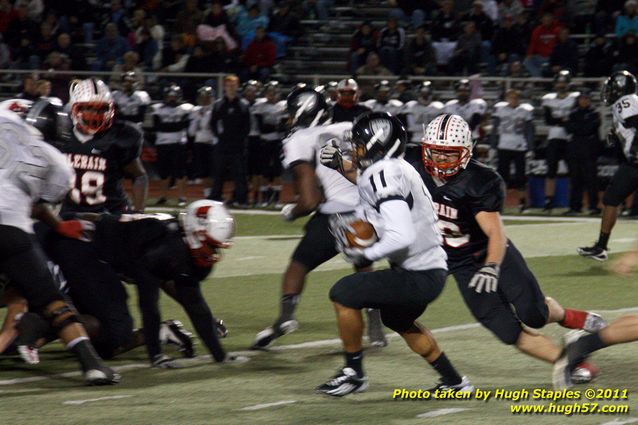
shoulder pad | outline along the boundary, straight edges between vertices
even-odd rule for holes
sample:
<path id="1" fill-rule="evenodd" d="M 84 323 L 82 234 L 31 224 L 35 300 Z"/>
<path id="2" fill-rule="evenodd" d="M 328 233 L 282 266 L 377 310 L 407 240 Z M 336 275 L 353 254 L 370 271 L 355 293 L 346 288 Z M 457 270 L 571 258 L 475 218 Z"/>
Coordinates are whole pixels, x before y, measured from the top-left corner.
<path id="1" fill-rule="evenodd" d="M 487 106 L 487 104 L 485 100 L 481 98 L 475 98 L 477 99 L 473 99 L 469 102 L 471 103 L 482 106 Z"/>
<path id="2" fill-rule="evenodd" d="M 557 95 L 556 93 L 548 93 L 541 97 L 543 101 L 547 100 L 551 100 L 556 99 Z"/>
<path id="3" fill-rule="evenodd" d="M 568 97 L 577 98 L 580 94 L 580 92 L 578 91 L 573 92 L 569 93 Z"/>
<path id="4" fill-rule="evenodd" d="M 529 112 L 533 112 L 534 108 L 531 104 L 527 103 L 523 103 L 519 105 L 519 108 L 523 109 Z"/>
<path id="5" fill-rule="evenodd" d="M 141 101 L 145 104 L 150 104 L 151 100 L 150 96 L 149 95 L 146 91 L 140 90 L 136 91 L 135 92 L 135 93 Z"/>
<path id="6" fill-rule="evenodd" d="M 427 106 L 433 107 L 439 109 L 443 109 L 445 106 L 442 102 L 438 101 L 433 101 Z"/>
<path id="7" fill-rule="evenodd" d="M 127 121 L 115 121 L 109 131 L 113 131 L 115 134 L 115 144 L 121 147 L 129 148 L 141 146 L 143 135 L 136 125 Z"/>
<path id="8" fill-rule="evenodd" d="M 412 100 L 403 104 L 403 108 L 410 108 L 414 106 L 417 102 L 416 100 Z"/>
<path id="9" fill-rule="evenodd" d="M 396 99 L 391 99 L 389 102 L 389 104 L 395 107 L 399 107 L 403 106 L 403 102 L 400 101 Z"/>
<path id="10" fill-rule="evenodd" d="M 508 104 L 507 102 L 503 101 L 496 103 L 494 106 L 495 109 L 499 109 L 507 106 Z"/>
<path id="11" fill-rule="evenodd" d="M 179 106 L 179 108 L 188 113 L 191 112 L 194 106 L 193 104 L 189 103 L 184 103 Z"/>
<path id="12" fill-rule="evenodd" d="M 375 100 L 377 99 L 370 99 L 361 103 L 361 105 L 365 106 L 369 108 L 372 108 L 377 101 Z"/>
<path id="13" fill-rule="evenodd" d="M 452 106 L 458 103 L 458 100 L 457 99 L 453 99 L 448 101 L 445 103 L 446 108 L 448 106 Z"/>
<path id="14" fill-rule="evenodd" d="M 151 108 L 154 110 L 152 111 L 157 111 L 163 107 L 163 103 L 155 103 L 151 105 Z"/>
<path id="15" fill-rule="evenodd" d="M 494 169 L 475 160 L 471 160 L 470 164 L 474 165 L 471 170 L 473 174 L 468 183 L 467 191 L 470 196 L 475 196 L 484 192 L 488 188 L 492 187 L 496 184 L 500 184 L 502 179 L 498 173 Z"/>

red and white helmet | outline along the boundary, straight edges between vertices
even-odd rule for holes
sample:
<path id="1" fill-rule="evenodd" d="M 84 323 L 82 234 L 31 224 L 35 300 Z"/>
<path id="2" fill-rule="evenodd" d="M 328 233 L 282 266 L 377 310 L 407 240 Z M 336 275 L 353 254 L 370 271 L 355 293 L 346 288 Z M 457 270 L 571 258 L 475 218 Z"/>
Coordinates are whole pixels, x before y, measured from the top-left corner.
<path id="1" fill-rule="evenodd" d="M 33 101 L 25 99 L 16 98 L 10 99 L 0 102 L 0 111 L 9 111 L 13 112 L 17 114 L 24 119 L 29 111 L 33 104 Z"/>
<path id="2" fill-rule="evenodd" d="M 466 167 L 472 155 L 473 142 L 470 128 L 467 122 L 458 115 L 442 114 L 430 122 L 426 129 L 422 140 L 423 146 L 423 162 L 427 171 L 433 176 L 444 179 L 453 176 Z M 432 151 L 453 153 L 458 152 L 458 159 L 447 162 L 434 161 L 432 155 Z"/>
<path id="3" fill-rule="evenodd" d="M 101 80 L 91 78 L 83 80 L 74 80 L 71 84 L 69 90 L 70 97 L 71 115 L 74 126 L 81 132 L 85 134 L 92 135 L 108 129 L 112 123 L 115 111 L 114 104 L 110 90 L 106 84 Z"/>
<path id="4" fill-rule="evenodd" d="M 215 262 L 217 249 L 231 242 L 235 229 L 234 219 L 223 203 L 210 200 L 198 200 L 188 205 L 187 207 L 179 216 L 180 221 L 185 237 L 187 243 L 191 249 L 191 253 L 196 264 L 203 267 L 211 267 Z"/>
<path id="5" fill-rule="evenodd" d="M 356 81 L 351 78 L 340 80 L 337 86 L 337 103 L 342 106 L 349 108 L 353 107 L 358 101 L 359 95 L 359 87 Z M 345 94 L 347 96 L 342 96 Z"/>

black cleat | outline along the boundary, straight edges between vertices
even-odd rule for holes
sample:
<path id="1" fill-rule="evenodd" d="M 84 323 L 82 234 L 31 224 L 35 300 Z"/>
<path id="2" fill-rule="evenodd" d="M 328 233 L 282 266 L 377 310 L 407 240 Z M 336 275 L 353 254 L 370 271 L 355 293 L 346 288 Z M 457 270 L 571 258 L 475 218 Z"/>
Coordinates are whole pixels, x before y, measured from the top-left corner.
<path id="1" fill-rule="evenodd" d="M 461 382 L 457 384 L 453 385 L 444 384 L 442 381 L 440 382 L 434 387 L 428 390 L 432 393 L 437 391 L 442 392 L 448 392 L 457 393 L 457 392 L 474 394 L 475 388 L 471 383 L 467 377 L 463 376 Z"/>
<path id="2" fill-rule="evenodd" d="M 580 256 L 602 262 L 608 260 L 608 253 L 607 249 L 602 248 L 596 245 L 590 247 L 580 247 L 577 251 Z"/>
<path id="3" fill-rule="evenodd" d="M 177 320 L 167 320 L 160 325 L 160 342 L 167 344 L 173 344 L 178 346 L 184 357 L 190 358 L 195 357 L 194 344 L 192 333 L 186 330 L 181 322 Z"/>
<path id="4" fill-rule="evenodd" d="M 220 338 L 226 338 L 229 332 L 223 320 L 221 319 L 216 319 L 216 330 L 217 336 Z"/>
<path id="5" fill-rule="evenodd" d="M 256 350 L 263 350 L 268 348 L 272 343 L 276 339 L 283 335 L 291 333 L 297 330 L 300 324 L 294 319 L 286 321 L 277 326 L 271 326 L 261 331 L 256 335 L 255 340 L 251 346 L 251 349 Z"/>
<path id="6" fill-rule="evenodd" d="M 355 371 L 355 370 L 349 367 L 343 367 L 335 376 L 325 383 L 316 388 L 316 392 L 336 397 L 342 397 L 346 395 L 365 391 L 368 387 L 368 378 L 364 376 L 359 377 Z"/>
<path id="7" fill-rule="evenodd" d="M 89 385 L 99 386 L 102 385 L 111 385 L 119 383 L 122 377 L 112 369 L 106 366 L 101 366 L 101 367 L 90 369 L 84 372 L 84 376 L 86 384 Z"/>

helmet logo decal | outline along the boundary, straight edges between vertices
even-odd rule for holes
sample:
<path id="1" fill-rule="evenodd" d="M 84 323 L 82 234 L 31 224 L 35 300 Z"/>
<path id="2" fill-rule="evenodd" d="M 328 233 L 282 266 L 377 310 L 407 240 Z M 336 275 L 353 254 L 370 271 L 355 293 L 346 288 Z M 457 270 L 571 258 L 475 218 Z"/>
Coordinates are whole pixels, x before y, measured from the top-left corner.
<path id="1" fill-rule="evenodd" d="M 374 119 L 370 121 L 370 127 L 373 133 L 373 136 L 367 144 L 366 149 L 370 150 L 369 149 L 378 141 L 384 144 L 387 142 L 391 134 L 391 122 L 386 119 Z"/>

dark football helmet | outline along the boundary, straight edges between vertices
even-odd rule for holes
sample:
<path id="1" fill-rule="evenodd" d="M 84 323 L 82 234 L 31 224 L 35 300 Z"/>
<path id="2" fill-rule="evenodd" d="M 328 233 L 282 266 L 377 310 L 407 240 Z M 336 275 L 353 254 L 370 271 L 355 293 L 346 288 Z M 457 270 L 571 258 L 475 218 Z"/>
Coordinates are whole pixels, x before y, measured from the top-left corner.
<path id="1" fill-rule="evenodd" d="M 568 70 L 560 70 L 554 77 L 554 87 L 557 92 L 563 92 L 567 91 L 571 82 L 571 72 Z"/>
<path id="2" fill-rule="evenodd" d="M 607 79 L 603 85 L 601 95 L 602 101 L 608 106 L 613 104 L 621 97 L 630 94 L 636 93 L 637 84 L 635 76 L 626 70 L 620 71 L 613 74 Z"/>
<path id="3" fill-rule="evenodd" d="M 419 86 L 419 92 L 420 98 L 427 101 L 428 100 L 432 97 L 433 91 L 432 86 L 432 82 L 427 80 L 422 82 Z"/>
<path id="4" fill-rule="evenodd" d="M 454 86 L 457 93 L 457 97 L 459 101 L 463 102 L 467 102 L 469 100 L 471 89 L 471 85 L 469 79 L 461 79 L 456 82 Z"/>
<path id="5" fill-rule="evenodd" d="M 390 158 L 402 157 L 405 151 L 407 140 L 407 132 L 399 119 L 387 112 L 369 112 L 358 117 L 354 120 L 352 131 L 353 159 L 359 169 L 363 170 L 379 160 Z"/>
<path id="6" fill-rule="evenodd" d="M 197 92 L 197 98 L 198 104 L 202 105 L 203 104 L 208 105 L 213 99 L 215 95 L 215 92 L 213 88 L 207 85 L 203 85 L 205 86 L 200 87 Z"/>
<path id="7" fill-rule="evenodd" d="M 131 92 L 137 89 L 139 81 L 138 80 L 136 71 L 127 71 L 122 74 L 121 79 L 122 86 L 125 91 Z"/>
<path id="8" fill-rule="evenodd" d="M 52 103 L 47 100 L 43 99 L 32 104 L 24 119 L 26 123 L 27 123 L 39 130 L 45 141 L 51 142 L 57 138 L 61 120 L 67 118 L 66 114 L 64 114 L 59 106 Z"/>
<path id="9" fill-rule="evenodd" d="M 324 96 L 313 89 L 304 85 L 304 86 L 296 88 L 287 96 L 287 107 L 288 113 L 291 118 L 291 126 L 305 128 L 315 126 L 324 122 L 328 117 L 328 107 L 326 102 Z"/>
<path id="10" fill-rule="evenodd" d="M 183 93 L 181 87 L 175 84 L 172 84 L 164 90 L 164 98 L 166 103 L 174 106 L 181 102 Z"/>

